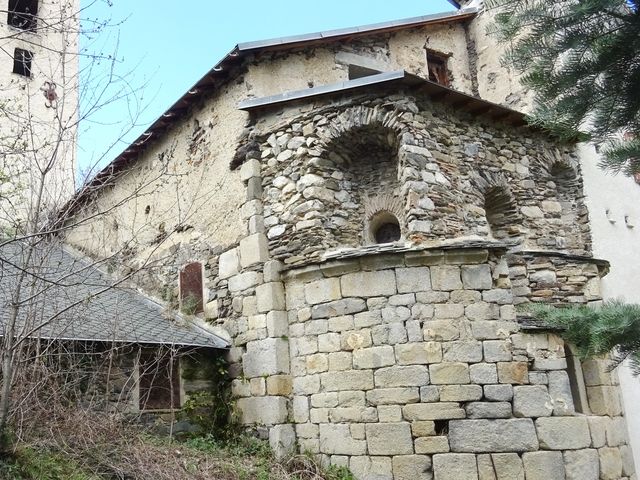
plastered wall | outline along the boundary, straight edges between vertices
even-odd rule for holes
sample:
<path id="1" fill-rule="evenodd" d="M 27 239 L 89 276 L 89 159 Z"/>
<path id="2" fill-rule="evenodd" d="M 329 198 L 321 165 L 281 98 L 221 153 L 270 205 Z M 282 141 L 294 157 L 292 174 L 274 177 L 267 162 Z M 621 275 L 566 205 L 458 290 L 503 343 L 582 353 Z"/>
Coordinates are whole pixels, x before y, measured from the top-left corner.
<path id="1" fill-rule="evenodd" d="M 79 1 L 74 0 L 40 0 L 38 8 L 38 18 L 34 32 L 25 31 L 8 25 L 6 9 L 2 9 L 0 21 L 0 46 L 5 53 L 0 57 L 0 141 L 0 171 L 8 177 L 0 185 L 3 199 L 0 203 L 0 222 L 10 231 L 35 207 L 36 193 L 42 178 L 41 171 L 50 169 L 45 178 L 43 211 L 60 206 L 73 194 L 75 183 L 75 152 L 78 111 L 78 18 Z M 33 53 L 31 76 L 27 77 L 14 73 L 14 48 L 22 48 Z M 47 87 L 46 82 L 54 82 L 56 98 L 53 103 L 44 98 L 43 89 Z"/>

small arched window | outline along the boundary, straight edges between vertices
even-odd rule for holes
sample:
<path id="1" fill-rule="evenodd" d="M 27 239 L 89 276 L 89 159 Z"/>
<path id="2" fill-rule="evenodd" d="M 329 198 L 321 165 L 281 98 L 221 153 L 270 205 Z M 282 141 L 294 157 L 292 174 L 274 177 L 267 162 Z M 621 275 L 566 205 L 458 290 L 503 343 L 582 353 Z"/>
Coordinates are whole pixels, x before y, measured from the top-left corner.
<path id="1" fill-rule="evenodd" d="M 367 234 L 368 240 L 372 243 L 380 244 L 396 242 L 400 240 L 402 235 L 399 221 L 395 215 L 387 211 L 381 211 L 371 217 L 368 223 Z"/>

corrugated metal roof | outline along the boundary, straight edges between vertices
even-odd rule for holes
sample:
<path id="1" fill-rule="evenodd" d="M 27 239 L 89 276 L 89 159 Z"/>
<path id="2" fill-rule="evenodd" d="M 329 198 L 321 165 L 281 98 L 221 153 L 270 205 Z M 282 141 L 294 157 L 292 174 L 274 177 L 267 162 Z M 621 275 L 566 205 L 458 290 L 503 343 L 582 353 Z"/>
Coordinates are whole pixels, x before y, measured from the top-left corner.
<path id="1" fill-rule="evenodd" d="M 229 342 L 198 325 L 192 320 L 167 310 L 161 305 L 135 290 L 118 283 L 106 273 L 98 269 L 90 262 L 74 255 L 57 245 L 40 244 L 25 269 L 25 246 L 17 242 L 0 247 L 0 335 L 5 335 L 11 309 L 10 303 L 17 284 L 20 271 L 27 270 L 20 298 L 23 303 L 17 322 L 17 336 L 47 339 L 186 346 L 192 346 L 225 349 L 229 347 Z"/>

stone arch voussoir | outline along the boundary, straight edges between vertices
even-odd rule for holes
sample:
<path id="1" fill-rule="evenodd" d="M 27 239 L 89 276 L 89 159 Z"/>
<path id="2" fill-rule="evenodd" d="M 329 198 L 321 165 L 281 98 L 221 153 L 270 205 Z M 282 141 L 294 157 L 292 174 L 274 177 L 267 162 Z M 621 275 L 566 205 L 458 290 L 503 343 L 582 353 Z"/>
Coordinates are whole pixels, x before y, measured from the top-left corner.
<path id="1" fill-rule="evenodd" d="M 393 133 L 393 147 L 396 151 L 401 142 L 401 136 L 408 128 L 401 119 L 402 112 L 394 110 L 392 111 L 386 111 L 377 107 L 358 106 L 347 109 L 330 122 L 328 128 L 320 132 L 319 145 L 324 151 L 331 151 L 334 144 L 347 136 L 349 136 L 351 132 L 367 128 L 380 128 Z"/>

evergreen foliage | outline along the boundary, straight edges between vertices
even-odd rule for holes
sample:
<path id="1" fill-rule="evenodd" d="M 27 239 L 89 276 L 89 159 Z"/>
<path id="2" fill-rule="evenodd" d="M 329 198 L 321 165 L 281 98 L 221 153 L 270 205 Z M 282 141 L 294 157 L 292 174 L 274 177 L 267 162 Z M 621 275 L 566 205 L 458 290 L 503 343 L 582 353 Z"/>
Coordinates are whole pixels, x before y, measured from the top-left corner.
<path id="1" fill-rule="evenodd" d="M 521 83 L 535 92 L 534 111 L 530 118 L 531 122 L 544 127 L 563 138 L 590 139 L 595 142 L 604 144 L 604 158 L 600 166 L 611 172 L 632 175 L 640 172 L 640 10 L 636 0 L 505 0 L 486 0 L 487 9 L 496 9 L 496 20 L 493 31 L 501 41 L 510 45 L 503 60 L 522 74 Z"/>
<path id="2" fill-rule="evenodd" d="M 612 351 L 612 369 L 627 359 L 634 375 L 640 375 L 640 305 L 625 304 L 619 301 L 608 301 L 597 307 L 581 306 L 566 308 L 556 308 L 547 305 L 531 307 L 531 314 L 551 326 L 564 329 L 563 338 L 570 343 L 576 346 L 578 355 L 583 358 L 604 355 Z"/>

